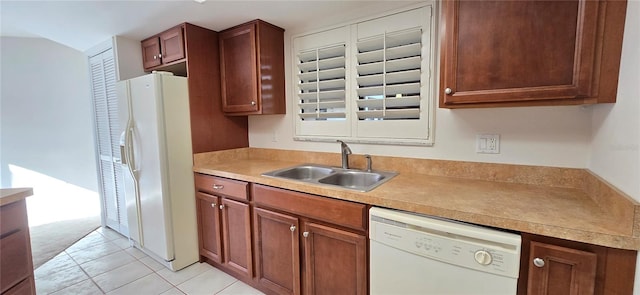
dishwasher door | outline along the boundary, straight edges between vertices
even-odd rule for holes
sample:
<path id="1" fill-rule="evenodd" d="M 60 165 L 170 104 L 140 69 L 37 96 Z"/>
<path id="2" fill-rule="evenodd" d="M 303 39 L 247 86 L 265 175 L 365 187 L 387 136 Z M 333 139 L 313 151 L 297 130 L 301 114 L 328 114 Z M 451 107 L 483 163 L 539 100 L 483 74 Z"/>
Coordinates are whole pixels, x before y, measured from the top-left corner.
<path id="1" fill-rule="evenodd" d="M 519 269 L 520 239 L 519 235 L 462 223 L 392 210 L 377 208 L 372 208 L 370 212 L 370 294 L 426 294 L 510 295 L 516 294 Z"/>

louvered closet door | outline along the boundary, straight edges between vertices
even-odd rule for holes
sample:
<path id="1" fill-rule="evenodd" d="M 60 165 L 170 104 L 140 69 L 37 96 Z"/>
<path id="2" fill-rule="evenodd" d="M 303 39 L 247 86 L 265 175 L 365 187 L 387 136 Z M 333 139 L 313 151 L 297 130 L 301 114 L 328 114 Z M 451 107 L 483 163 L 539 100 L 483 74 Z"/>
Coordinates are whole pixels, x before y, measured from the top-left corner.
<path id="1" fill-rule="evenodd" d="M 115 86 L 116 78 L 114 54 L 112 49 L 108 50 L 89 59 L 91 71 L 92 91 L 96 132 L 96 143 L 99 160 L 99 175 L 104 222 L 109 227 L 123 234 L 128 237 L 127 220 L 124 193 L 124 183 L 119 144 L 120 135 L 118 119 L 118 101 Z"/>

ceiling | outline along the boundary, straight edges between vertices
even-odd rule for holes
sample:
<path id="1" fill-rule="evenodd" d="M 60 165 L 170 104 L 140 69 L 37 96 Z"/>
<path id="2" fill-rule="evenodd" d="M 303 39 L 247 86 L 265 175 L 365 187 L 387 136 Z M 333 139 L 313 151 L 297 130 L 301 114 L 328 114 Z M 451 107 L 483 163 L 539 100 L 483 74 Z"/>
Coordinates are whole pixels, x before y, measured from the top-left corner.
<path id="1" fill-rule="evenodd" d="M 307 1 L 303 0 L 275 1 L 251 1 L 209 0 L 201 4 L 191 0 L 164 1 L 160 0 L 108 1 L 12 1 L 0 0 L 0 36 L 27 37 L 36 37 L 49 39 L 80 51 L 85 51 L 115 35 L 119 35 L 135 40 L 141 40 L 183 22 L 187 22 L 217 31 L 258 18 L 279 26 L 290 32 L 301 32 L 339 24 L 403 7 L 420 1 L 339 1 Z"/>

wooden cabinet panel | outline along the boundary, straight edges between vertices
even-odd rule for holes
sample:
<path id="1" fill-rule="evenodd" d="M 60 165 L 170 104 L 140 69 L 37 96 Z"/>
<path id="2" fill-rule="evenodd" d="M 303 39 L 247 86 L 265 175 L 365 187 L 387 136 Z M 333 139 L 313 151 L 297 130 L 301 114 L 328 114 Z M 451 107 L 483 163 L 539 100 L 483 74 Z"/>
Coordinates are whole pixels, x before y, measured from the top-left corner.
<path id="1" fill-rule="evenodd" d="M 10 289 L 6 292 L 1 294 L 6 295 L 19 295 L 36 294 L 35 287 L 35 282 L 32 276 L 29 276 L 29 277 L 21 282 L 17 285 Z"/>
<path id="2" fill-rule="evenodd" d="M 533 294 L 594 294 L 598 295 L 621 294 L 632 294 L 635 274 L 636 251 L 616 249 L 589 244 L 536 235 L 522 233 L 522 242 L 520 268 L 518 284 L 518 295 Z M 545 265 L 541 265 L 541 261 L 534 262 L 534 258 L 540 258 Z"/>
<path id="3" fill-rule="evenodd" d="M 153 36 L 141 41 L 143 60 L 143 66 L 145 71 L 151 71 L 155 69 L 159 69 L 175 62 L 182 61 L 186 58 L 184 32 L 186 24 L 182 24 L 169 29 L 159 34 Z"/>
<path id="4" fill-rule="evenodd" d="M 256 203 L 303 216 L 358 230 L 366 230 L 367 226 L 367 205 L 317 196 L 260 185 L 254 184 L 252 187 L 252 195 Z"/>
<path id="5" fill-rule="evenodd" d="M 224 198 L 222 198 L 220 209 L 222 213 L 222 230 L 224 255 L 223 256 L 223 263 L 236 272 L 249 278 L 253 278 L 253 267 L 252 252 L 250 208 L 248 204 L 243 203 Z"/>
<path id="6" fill-rule="evenodd" d="M 303 232 L 305 265 L 304 274 L 305 294 L 367 294 L 367 245 L 365 236 L 313 223 L 304 224 Z"/>
<path id="7" fill-rule="evenodd" d="M 141 43 L 143 60 L 143 68 L 148 69 L 160 65 L 161 65 L 161 61 L 160 54 L 161 53 L 159 40 L 156 36 L 142 41 Z"/>
<path id="8" fill-rule="evenodd" d="M 249 200 L 248 193 L 248 183 L 246 182 L 229 179 L 206 175 L 195 173 L 195 185 L 198 190 L 212 194 L 224 196 L 240 200 L 247 201 Z"/>
<path id="9" fill-rule="evenodd" d="M 26 204 L 26 201 L 23 199 L 0 207 L 0 293 L 15 294 L 35 294 L 35 287 L 33 277 L 33 267 Z"/>
<path id="10" fill-rule="evenodd" d="M 162 63 L 168 63 L 185 58 L 185 56 L 183 30 L 183 26 L 178 26 L 162 33 L 159 36 L 160 43 L 160 47 L 162 51 Z"/>
<path id="11" fill-rule="evenodd" d="M 256 20 L 220 32 L 219 37 L 222 104 L 223 111 L 230 115 L 273 114 L 284 114 L 286 109 L 284 94 L 284 30 L 280 28 L 260 20 Z"/>
<path id="12" fill-rule="evenodd" d="M 597 255 L 593 253 L 536 242 L 531 242 L 529 259 L 534 266 L 529 268 L 528 285 L 528 294 L 566 294 L 585 295 L 594 294 L 596 273 Z"/>
<path id="13" fill-rule="evenodd" d="M 200 254 L 218 263 L 222 263 L 221 254 L 222 244 L 219 208 L 220 202 L 218 197 L 199 192 L 196 192 L 197 221 L 199 236 L 199 244 Z"/>
<path id="14" fill-rule="evenodd" d="M 300 283 L 299 228 L 298 218 L 258 208 L 254 208 L 253 216 L 254 218 L 254 235 L 256 270 L 256 278 L 259 284 L 278 294 L 300 294 L 301 290 Z"/>
<path id="15" fill-rule="evenodd" d="M 443 1 L 442 28 L 444 32 L 441 53 L 440 107 L 489 106 L 499 106 L 501 102 L 511 105 L 570 104 L 597 102 L 600 94 L 610 95 L 611 83 L 600 80 L 601 70 L 610 67 L 619 68 L 622 30 L 618 23 L 620 18 L 624 19 L 626 1 L 468 1 Z M 607 78 L 617 84 L 617 73 L 609 73 Z M 621 38 L 604 39 L 604 29 L 610 34 Z M 603 57 L 617 54 L 617 60 L 604 60 Z M 610 102 L 610 98 L 603 98 L 601 102 Z"/>

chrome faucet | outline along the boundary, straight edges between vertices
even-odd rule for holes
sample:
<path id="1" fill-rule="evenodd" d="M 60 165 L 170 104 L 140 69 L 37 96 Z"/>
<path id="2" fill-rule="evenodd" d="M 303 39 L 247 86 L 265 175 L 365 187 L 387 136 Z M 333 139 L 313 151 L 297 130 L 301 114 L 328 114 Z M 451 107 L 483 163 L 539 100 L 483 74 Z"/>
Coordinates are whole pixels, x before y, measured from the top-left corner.
<path id="1" fill-rule="evenodd" d="M 349 166 L 348 155 L 352 154 L 352 152 L 348 145 L 344 142 L 340 140 L 336 140 L 341 144 L 341 150 L 342 168 L 345 169 L 349 169 Z"/>

